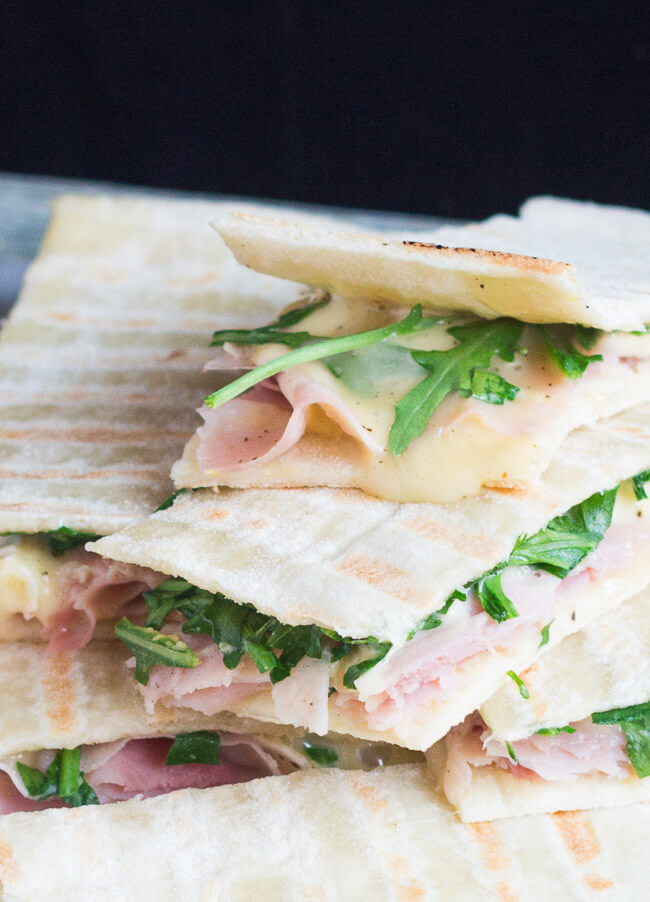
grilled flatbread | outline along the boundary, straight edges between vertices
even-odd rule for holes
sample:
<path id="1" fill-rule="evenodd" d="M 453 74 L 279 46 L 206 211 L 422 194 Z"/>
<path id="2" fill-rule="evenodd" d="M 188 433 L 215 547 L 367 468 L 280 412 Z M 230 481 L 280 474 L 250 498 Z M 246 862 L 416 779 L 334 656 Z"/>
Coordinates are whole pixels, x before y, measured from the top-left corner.
<path id="1" fill-rule="evenodd" d="M 644 588 L 650 579 L 643 502 L 635 499 L 629 484 L 620 490 L 605 554 L 588 559 L 564 582 L 538 571 L 527 589 L 522 588 L 520 617 L 498 624 L 475 602 L 453 601 L 448 613 L 439 615 L 437 629 L 422 629 L 424 619 L 441 609 L 454 592 L 508 558 L 519 536 L 530 536 L 577 501 L 647 467 L 649 411 L 640 408 L 571 435 L 536 489 L 516 496 L 492 491 L 458 505 L 397 505 L 351 491 L 311 490 L 182 493 L 172 507 L 88 547 L 113 559 L 151 568 L 251 607 L 287 626 L 318 625 L 349 639 L 366 641 L 366 656 L 385 654 L 349 686 L 338 669 L 332 678 L 326 660 L 304 661 L 305 674 L 295 674 L 292 698 L 279 700 L 281 682 L 234 705 L 233 710 L 269 720 L 307 717 L 316 733 L 333 729 L 363 737 L 378 736 L 423 751 L 494 693 L 508 670 L 522 670 L 537 657 L 541 631 L 552 619 L 551 645 Z M 160 666 L 156 682 L 160 691 L 147 694 L 150 703 L 174 704 L 174 693 L 165 688 Z M 323 702 L 300 708 L 299 699 L 319 697 L 333 686 L 337 690 L 325 708 Z M 341 667 L 356 663 L 365 653 L 353 652 L 358 657 L 344 657 Z M 193 684 L 193 671 L 187 670 L 187 691 Z M 519 568 L 517 578 L 527 579 L 528 568 Z M 307 692 L 303 679 L 313 680 Z"/>
<path id="2" fill-rule="evenodd" d="M 490 824 L 462 825 L 437 796 L 422 767 L 404 766 L 369 772 L 308 772 L 212 790 L 189 790 L 149 800 L 76 810 L 11 815 L 0 822 L 2 889 L 7 902 L 26 902 L 47 897 L 48 902 L 68 902 L 72 899 L 173 902 L 181 897 L 242 902 L 262 898 L 271 902 L 301 902 L 306 898 L 341 899 L 478 899 L 495 902 L 557 898 L 579 902 L 592 898 L 642 900 L 646 891 L 645 838 L 650 827 L 650 805 L 636 805 L 607 811 L 521 818 Z"/>

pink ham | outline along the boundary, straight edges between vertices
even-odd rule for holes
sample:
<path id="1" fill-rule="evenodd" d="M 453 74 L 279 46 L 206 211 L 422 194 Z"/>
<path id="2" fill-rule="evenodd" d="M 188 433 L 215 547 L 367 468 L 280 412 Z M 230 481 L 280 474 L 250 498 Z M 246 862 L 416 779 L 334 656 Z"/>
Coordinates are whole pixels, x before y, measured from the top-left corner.
<path id="1" fill-rule="evenodd" d="M 86 779 L 94 789 L 101 803 L 125 800 L 137 795 L 149 797 L 184 788 L 202 788 L 244 782 L 276 773 L 260 755 L 255 762 L 253 755 L 247 755 L 247 763 L 239 763 L 238 758 L 240 747 L 249 752 L 251 743 L 246 737 L 241 737 L 238 743 L 222 748 L 220 755 L 221 763 L 217 765 L 196 764 L 166 765 L 166 758 L 173 741 L 167 738 L 141 739 L 131 740 L 95 770 L 86 773 Z"/>
<path id="2" fill-rule="evenodd" d="M 183 641 L 196 651 L 201 661 L 198 667 L 185 669 L 159 666 L 151 668 L 148 685 L 137 684 L 144 698 L 147 711 L 152 713 L 156 702 L 170 706 L 191 708 L 209 716 L 225 709 L 231 703 L 254 693 L 265 686 L 271 686 L 268 674 L 260 674 L 251 659 L 245 656 L 237 667 L 231 671 L 224 665 L 222 653 L 209 637 L 199 634 L 182 634 Z M 173 628 L 169 625 L 164 631 L 173 632 Z M 130 659 L 127 664 L 134 666 L 134 659 Z"/>
<path id="3" fill-rule="evenodd" d="M 513 760 L 504 744 L 492 738 L 480 716 L 475 712 L 446 736 L 447 762 L 444 785 L 449 798 L 457 799 L 472 781 L 472 768 L 494 765 L 522 779 L 554 781 L 572 781 L 581 776 L 600 775 L 621 779 L 630 775 L 631 767 L 625 752 L 626 737 L 618 726 L 597 725 L 586 719 L 574 725 L 575 733 L 559 733 L 553 736 L 536 735 L 510 743 L 517 762 Z"/>
<path id="4" fill-rule="evenodd" d="M 130 564 L 112 561 L 81 549 L 77 549 L 69 553 L 68 558 L 56 575 L 55 591 L 62 601 L 62 605 L 44 624 L 43 637 L 49 640 L 49 648 L 55 651 L 70 650 L 83 647 L 92 637 L 97 620 L 144 612 L 146 608 L 140 597 L 143 591 L 156 587 L 166 577 L 149 569 Z"/>
<path id="5" fill-rule="evenodd" d="M 82 748 L 81 769 L 102 804 L 129 799 L 135 796 L 149 797 L 185 788 L 203 788 L 238 783 L 295 770 L 299 766 L 283 758 L 281 766 L 273 754 L 266 750 L 254 736 L 222 734 L 219 765 L 192 764 L 166 765 L 166 758 L 174 739 L 169 738 L 132 739 Z M 34 811 L 63 806 L 63 802 L 58 797 L 38 802 L 29 798 L 15 764 L 2 764 L 4 772 L 0 773 L 0 815 L 21 811 Z M 52 759 L 53 752 L 41 752 L 39 767 L 44 770 Z"/>
<path id="6" fill-rule="evenodd" d="M 305 433 L 310 408 L 315 405 L 320 407 L 343 431 L 357 439 L 373 454 L 381 456 L 385 450 L 371 436 L 340 397 L 328 387 L 301 374 L 298 369 L 292 369 L 260 384 L 250 391 L 215 409 L 203 408 L 198 411 L 206 422 L 197 432 L 199 439 L 197 458 L 202 471 L 219 470 L 223 472 L 232 472 L 267 463 L 279 457 L 296 444 Z"/>

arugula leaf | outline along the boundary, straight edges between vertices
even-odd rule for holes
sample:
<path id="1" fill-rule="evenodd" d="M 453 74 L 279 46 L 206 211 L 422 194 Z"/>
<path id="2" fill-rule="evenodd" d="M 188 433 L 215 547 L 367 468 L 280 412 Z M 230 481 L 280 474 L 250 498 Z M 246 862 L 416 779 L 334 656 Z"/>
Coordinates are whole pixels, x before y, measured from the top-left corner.
<path id="1" fill-rule="evenodd" d="M 491 617 L 499 622 L 519 615 L 503 590 L 501 579 L 504 570 L 510 566 L 530 565 L 545 570 L 562 579 L 597 547 L 611 523 L 618 488 L 596 493 L 572 508 L 568 512 L 553 519 L 544 529 L 530 537 L 520 536 L 509 558 L 471 584 L 475 588 L 482 606 Z"/>
<path id="2" fill-rule="evenodd" d="M 626 754 L 639 778 L 650 776 L 650 702 L 641 704 L 592 714 L 592 722 L 599 724 L 614 724 L 620 726 L 625 733 L 627 738 L 625 749 Z"/>
<path id="3" fill-rule="evenodd" d="M 518 763 L 518 759 L 511 744 L 506 740 L 505 745 L 509 756 L 514 763 Z"/>
<path id="4" fill-rule="evenodd" d="M 158 512 L 170 508 L 178 497 L 188 492 L 196 492 L 202 490 L 199 488 L 182 488 L 175 491 L 162 502 L 153 512 Z"/>
<path id="5" fill-rule="evenodd" d="M 306 343 L 317 339 L 308 332 L 289 332 L 285 330 L 294 325 L 298 324 L 316 310 L 330 302 L 329 296 L 324 299 L 290 310 L 278 317 L 276 321 L 266 326 L 250 330 L 242 329 L 231 329 L 215 331 L 210 346 L 222 346 L 226 343 L 242 345 L 267 344 L 271 343 L 282 344 L 292 348 L 297 348 Z"/>
<path id="6" fill-rule="evenodd" d="M 382 384 L 399 377 L 421 378 L 421 367 L 413 360 L 410 349 L 399 344 L 379 343 L 370 346 L 334 356 L 323 358 L 322 362 L 334 376 L 341 380 L 349 389 L 362 396 L 374 396 L 382 390 Z"/>
<path id="7" fill-rule="evenodd" d="M 539 649 L 549 643 L 550 637 L 550 629 L 554 620 L 554 618 L 542 628 L 541 633 L 541 640 L 538 647 Z"/>
<path id="8" fill-rule="evenodd" d="M 517 675 L 515 671 L 510 670 L 506 673 L 513 681 L 517 686 L 520 694 L 523 699 L 527 700 L 531 697 L 529 691 L 523 680 Z"/>
<path id="9" fill-rule="evenodd" d="M 505 318 L 451 327 L 447 331 L 460 343 L 447 351 L 411 351 L 413 359 L 430 373 L 397 403 L 395 419 L 389 434 L 388 450 L 394 456 L 399 456 L 413 440 L 423 433 L 432 414 L 448 394 L 457 390 L 467 397 L 473 396 L 475 388 L 479 398 L 490 403 L 502 404 L 507 400 L 512 400 L 519 389 L 487 370 L 493 357 L 497 356 L 506 361 L 513 361 L 524 323 Z"/>
<path id="10" fill-rule="evenodd" d="M 598 341 L 602 333 L 599 329 L 578 324 L 574 327 L 576 337 L 580 345 L 586 350 L 591 350 Z"/>
<path id="11" fill-rule="evenodd" d="M 146 685 L 149 679 L 150 667 L 159 665 L 186 668 L 192 668 L 198 666 L 200 659 L 187 645 L 175 636 L 164 634 L 150 627 L 141 627 L 132 623 L 126 618 L 122 618 L 115 627 L 115 635 L 124 642 L 134 655 L 136 660 L 135 675 L 136 680 Z"/>
<path id="12" fill-rule="evenodd" d="M 220 765 L 220 734 L 204 730 L 177 735 L 168 752 L 166 760 L 166 765 L 201 764 Z"/>
<path id="13" fill-rule="evenodd" d="M 650 470 L 645 470 L 631 478 L 634 493 L 637 500 L 643 500 L 648 498 L 645 485 L 650 479 Z"/>
<path id="14" fill-rule="evenodd" d="M 449 597 L 443 606 L 439 609 L 426 617 L 411 631 L 407 637 L 408 642 L 419 632 L 437 628 L 442 625 L 443 621 L 440 617 L 447 614 L 455 600 L 464 601 L 468 600 L 466 590 L 456 589 Z"/>
<path id="15" fill-rule="evenodd" d="M 356 680 L 372 668 L 384 658 L 392 646 L 391 642 L 380 642 L 378 643 L 368 643 L 368 649 L 376 654 L 356 664 L 349 667 L 346 671 L 343 678 L 343 683 L 346 688 L 352 689 L 356 689 Z"/>
<path id="16" fill-rule="evenodd" d="M 335 764 L 338 760 L 338 755 L 335 750 L 322 746 L 315 745 L 304 739 L 303 747 L 308 757 L 321 766 L 329 766 Z"/>
<path id="17" fill-rule="evenodd" d="M 43 800 L 57 796 L 73 807 L 99 803 L 96 793 L 88 783 L 80 769 L 81 747 L 73 749 L 63 749 L 57 751 L 51 763 L 44 773 L 37 769 L 28 766 L 19 761 L 16 766 L 27 791 L 32 798 Z"/>
<path id="18" fill-rule="evenodd" d="M 577 349 L 572 342 L 566 335 L 566 331 L 562 327 L 558 328 L 539 326 L 548 355 L 567 378 L 579 378 L 589 364 L 603 359 L 602 355 L 586 355 Z M 587 350 L 589 345 L 583 345 Z M 592 341 L 592 346 L 596 341 Z"/>
<path id="19" fill-rule="evenodd" d="M 97 541 L 101 536 L 97 534 L 72 529 L 62 525 L 58 529 L 42 533 L 36 534 L 47 541 L 51 552 L 56 557 L 61 556 L 71 549 L 88 542 Z"/>
<path id="20" fill-rule="evenodd" d="M 504 592 L 501 582 L 502 570 L 496 569 L 479 578 L 474 584 L 479 599 L 485 611 L 498 623 L 518 616 L 518 612 L 511 601 Z"/>
<path id="21" fill-rule="evenodd" d="M 576 728 L 569 726 L 564 726 L 562 727 L 557 727 L 541 728 L 535 731 L 535 735 L 539 735 L 552 736 L 562 733 L 572 734 L 572 733 L 576 732 Z"/>
<path id="22" fill-rule="evenodd" d="M 270 377 L 295 366 L 369 346 L 400 336 L 417 332 L 433 323 L 430 319 L 423 319 L 421 305 L 416 304 L 404 319 L 393 324 L 376 329 L 333 338 L 325 338 L 288 352 L 250 371 L 207 397 L 203 403 L 210 408 L 216 408 Z"/>

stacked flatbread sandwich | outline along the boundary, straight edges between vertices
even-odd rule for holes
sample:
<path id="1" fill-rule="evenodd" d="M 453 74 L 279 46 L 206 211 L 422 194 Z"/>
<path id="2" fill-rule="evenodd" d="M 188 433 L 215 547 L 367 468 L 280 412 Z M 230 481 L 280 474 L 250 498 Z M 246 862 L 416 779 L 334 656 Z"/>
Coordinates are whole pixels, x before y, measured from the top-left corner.
<path id="1" fill-rule="evenodd" d="M 307 846 L 295 837 L 295 855 L 312 857 L 322 828 L 342 842 L 355 799 L 378 798 L 377 832 L 389 846 L 395 838 L 397 794 L 407 794 L 434 844 L 450 823 L 433 785 L 439 778 L 453 807 L 469 820 L 579 807 L 626 804 L 646 794 L 638 743 L 650 689 L 613 677 L 594 688 L 593 664 L 616 671 L 616 644 L 597 659 L 587 651 L 591 636 L 642 615 L 650 576 L 650 511 L 644 489 L 650 470 L 650 290 L 638 263 L 650 231 L 648 215 L 542 199 L 526 204 L 519 218 L 498 217 L 476 228 L 448 230 L 426 242 L 345 232 L 328 222 L 271 218 L 264 211 L 124 201 L 68 201 L 68 212 L 83 219 L 35 266 L 0 347 L 12 383 L 30 340 L 31 315 L 55 327 L 39 377 L 30 363 L 34 407 L 8 403 L 6 442 L 12 462 L 0 487 L 0 513 L 11 538 L 5 560 L 11 588 L 6 639 L 49 639 L 49 653 L 34 641 L 6 645 L 7 671 L 27 673 L 22 688 L 10 677 L 8 711 L 32 712 L 22 733 L 8 716 L 5 774 L 30 805 L 103 801 L 264 776 L 281 819 L 327 792 L 348 798 L 345 819 L 315 806 L 300 822 Z M 222 786 L 86 810 L 9 815 L 0 827 L 9 862 L 2 873 L 8 898 L 29 898 L 23 835 L 28 828 L 59 837 L 46 851 L 74 871 L 77 830 L 88 831 L 94 851 L 123 826 L 132 855 L 160 820 L 179 819 L 193 843 L 221 805 L 240 804 L 246 821 L 268 792 L 255 779 L 241 794 Z M 207 865 L 199 852 L 167 882 L 146 878 L 153 898 L 170 898 L 206 879 L 208 898 L 254 898 L 265 862 L 292 854 L 292 839 L 270 830 L 268 849 L 246 879 L 226 851 Z M 289 771 L 334 763 L 355 768 L 409 760 L 429 747 L 430 778 L 421 767 L 389 767 L 366 776 L 290 775 Z M 138 781 L 111 793 L 120 754 L 138 772 L 147 741 L 158 766 L 154 790 Z M 364 898 L 380 878 L 368 852 L 353 886 L 331 873 L 332 898 Z M 580 759 L 580 768 L 535 767 L 547 743 Z M 546 691 L 574 658 L 583 680 L 578 694 Z M 304 898 L 289 863 L 266 896 Z M 424 871 L 408 878 L 431 898 L 445 889 L 445 877 Z M 65 310 L 76 281 L 98 287 L 94 303 Z M 25 459 L 25 436 L 11 418 L 37 422 L 40 446 Z M 132 891 L 108 866 L 92 892 Z M 212 220 L 238 261 L 207 232 L 192 242 L 199 219 Z M 460 893 L 473 884 L 460 858 L 452 869 Z M 527 869 L 518 886 L 532 898 L 535 867 L 522 852 Z M 418 856 L 418 841 L 407 830 L 400 861 Z M 503 898 L 503 886 L 481 877 L 485 898 Z M 257 838 L 245 824 L 230 837 L 235 846 Z M 164 477 L 186 438 L 190 438 L 173 470 L 176 492 Z M 583 877 L 619 885 L 623 871 Z M 194 772 L 187 782 L 168 775 L 180 763 Z M 398 899 L 400 879 L 383 875 Z M 204 399 L 193 437 L 193 409 Z M 641 823 L 645 808 L 628 808 Z"/>

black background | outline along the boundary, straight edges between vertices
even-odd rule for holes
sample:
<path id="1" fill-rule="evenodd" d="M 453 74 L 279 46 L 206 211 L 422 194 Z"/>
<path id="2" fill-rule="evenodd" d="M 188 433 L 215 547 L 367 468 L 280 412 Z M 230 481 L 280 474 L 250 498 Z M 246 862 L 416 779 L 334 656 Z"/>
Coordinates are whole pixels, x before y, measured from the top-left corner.
<path id="1" fill-rule="evenodd" d="M 146 185 L 475 218 L 499 210 L 513 211 L 527 195 L 545 192 L 615 203 L 650 206 L 650 3 L 646 0 L 624 2 L 466 2 L 428 3 L 300 2 L 293 0 L 258 2 L 94 2 L 6 3 L 0 25 L 0 170 L 114 180 Z"/>

